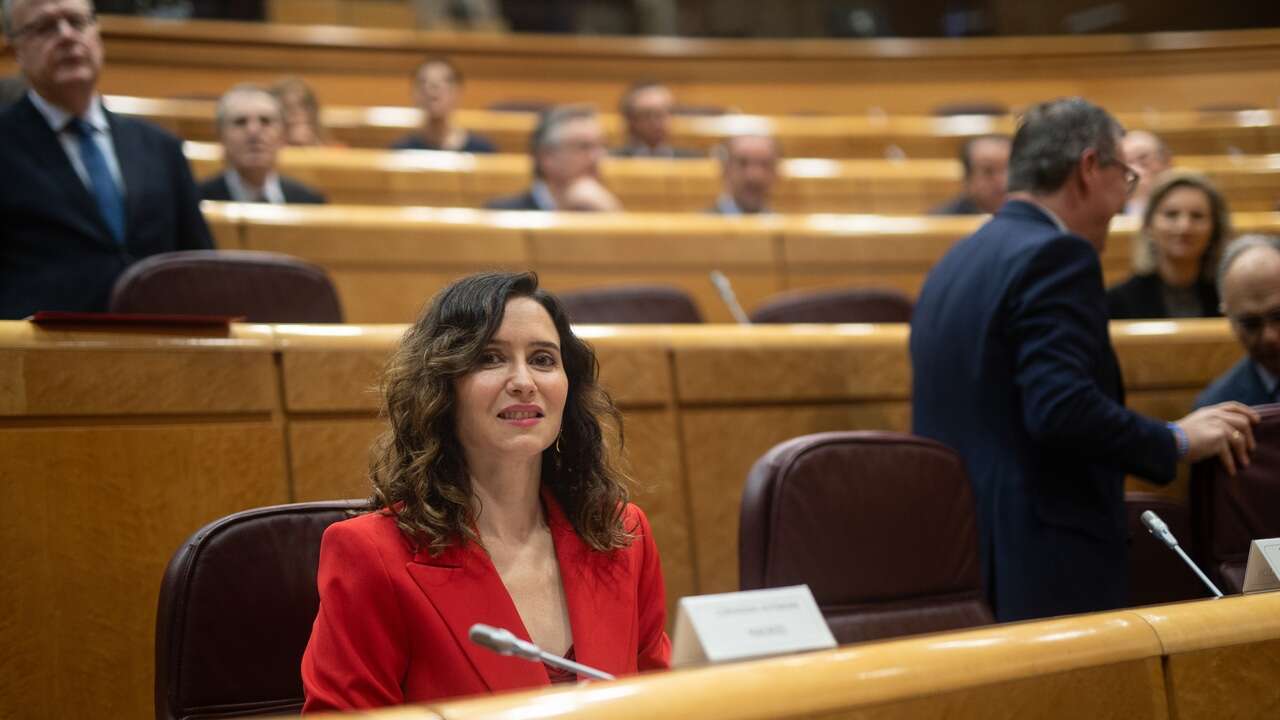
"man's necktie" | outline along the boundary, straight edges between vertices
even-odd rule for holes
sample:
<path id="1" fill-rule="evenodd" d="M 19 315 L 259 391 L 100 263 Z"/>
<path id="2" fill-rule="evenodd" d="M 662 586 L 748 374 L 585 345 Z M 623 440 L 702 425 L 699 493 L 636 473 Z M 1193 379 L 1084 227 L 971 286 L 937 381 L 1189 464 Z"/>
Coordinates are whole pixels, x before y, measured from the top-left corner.
<path id="1" fill-rule="evenodd" d="M 125 212 L 122 194 L 112 176 L 104 156 L 93 137 L 93 129 L 81 119 L 74 118 L 67 124 L 67 129 L 75 134 L 79 140 L 80 158 L 89 176 L 92 193 L 100 210 L 108 228 L 117 244 L 125 244 Z"/>

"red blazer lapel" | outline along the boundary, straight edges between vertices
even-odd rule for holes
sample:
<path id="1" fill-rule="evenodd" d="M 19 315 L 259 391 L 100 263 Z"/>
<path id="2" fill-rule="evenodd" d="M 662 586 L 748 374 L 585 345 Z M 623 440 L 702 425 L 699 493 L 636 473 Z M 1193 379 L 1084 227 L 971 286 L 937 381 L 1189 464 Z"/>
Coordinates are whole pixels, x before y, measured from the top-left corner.
<path id="1" fill-rule="evenodd" d="M 543 493 L 549 527 L 553 537 L 572 630 L 574 654 L 577 662 L 616 674 L 633 671 L 638 651 L 628 639 L 635 637 L 636 608 L 634 594 L 626 590 L 637 585 L 623 552 L 598 552 L 589 547 L 579 536 L 545 485 Z"/>
<path id="2" fill-rule="evenodd" d="M 483 549 L 473 543 L 468 543 L 465 547 L 452 546 L 433 558 L 426 550 L 419 550 L 407 569 L 414 581 L 436 609 L 456 642 L 491 692 L 550 684 L 544 666 L 525 660 L 501 655 L 476 644 L 469 639 L 470 626 L 478 622 L 509 630 L 526 641 L 529 636 L 507 591 L 490 559 Z"/>

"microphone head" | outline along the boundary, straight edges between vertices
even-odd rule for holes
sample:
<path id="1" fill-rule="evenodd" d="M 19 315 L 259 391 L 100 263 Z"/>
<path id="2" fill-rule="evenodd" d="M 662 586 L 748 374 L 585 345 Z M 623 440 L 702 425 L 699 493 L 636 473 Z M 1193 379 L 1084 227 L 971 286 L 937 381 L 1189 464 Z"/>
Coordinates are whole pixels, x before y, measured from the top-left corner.
<path id="1" fill-rule="evenodd" d="M 1178 542 L 1164 521 L 1153 510 L 1147 510 L 1142 513 L 1140 518 L 1151 534 L 1159 539 L 1171 548 L 1177 546 Z"/>
<path id="2" fill-rule="evenodd" d="M 483 647 L 503 655 L 514 656 L 532 660 L 540 660 L 541 650 L 533 643 L 521 640 L 508 630 L 491 626 L 481 623 L 476 623 L 469 628 L 468 636 L 471 641 Z"/>

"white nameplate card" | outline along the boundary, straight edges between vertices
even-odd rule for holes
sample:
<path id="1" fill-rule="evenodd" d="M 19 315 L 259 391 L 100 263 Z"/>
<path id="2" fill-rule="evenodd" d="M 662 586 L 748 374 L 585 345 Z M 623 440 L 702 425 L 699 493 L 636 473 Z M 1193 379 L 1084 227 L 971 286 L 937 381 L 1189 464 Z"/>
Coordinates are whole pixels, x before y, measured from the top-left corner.
<path id="1" fill-rule="evenodd" d="M 1280 588 L 1280 538 L 1255 540 L 1251 543 L 1242 592 L 1248 593 L 1277 590 Z"/>
<path id="2" fill-rule="evenodd" d="M 807 584 L 788 587 L 689 597 L 682 598 L 679 604 L 673 652 L 673 665 L 682 666 L 738 660 L 835 647 L 836 643 Z"/>

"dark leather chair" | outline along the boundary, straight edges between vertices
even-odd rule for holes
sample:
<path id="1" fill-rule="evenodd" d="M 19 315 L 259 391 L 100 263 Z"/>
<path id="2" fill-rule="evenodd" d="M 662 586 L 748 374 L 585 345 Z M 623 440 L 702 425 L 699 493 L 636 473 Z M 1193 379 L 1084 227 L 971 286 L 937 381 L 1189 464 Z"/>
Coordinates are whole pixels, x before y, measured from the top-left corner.
<path id="1" fill-rule="evenodd" d="M 1190 511 L 1187 504 L 1170 496 L 1156 493 L 1132 491 L 1125 494 L 1129 537 L 1128 567 L 1129 571 L 1129 603 L 1134 606 L 1169 603 L 1209 596 L 1208 590 L 1179 557 L 1162 542 L 1150 534 L 1141 520 L 1142 513 L 1148 510 L 1154 511 L 1168 526 L 1185 552 L 1194 557 L 1194 541 L 1191 530 Z"/>
<path id="2" fill-rule="evenodd" d="M 807 583 L 838 642 L 844 643 L 977 626 L 994 622 L 984 595 L 973 494 L 962 461 L 955 452 L 934 441 L 902 433 L 856 431 L 806 435 L 778 444 L 756 462 L 750 471 L 743 494 L 740 522 L 740 582 L 743 590 Z"/>
<path id="3" fill-rule="evenodd" d="M 216 520 L 195 533 L 177 550 L 164 573 L 157 610 L 155 703 L 157 720 L 244 716 L 301 711 L 303 700 L 300 663 L 319 605 L 316 580 L 321 536 L 329 525 L 366 506 L 365 501 L 330 501 L 285 505 L 248 510 Z"/>
<path id="4" fill-rule="evenodd" d="M 679 288 L 651 285 L 624 285 L 557 293 L 572 323 L 595 324 L 628 324 L 639 323 L 686 324 L 703 322 L 700 312 L 690 296 Z"/>
<path id="5" fill-rule="evenodd" d="M 910 321 L 914 304 L 910 298 L 898 291 L 886 289 L 849 289 L 786 292 L 767 299 L 749 315 L 752 323 L 905 323 Z"/>
<path id="6" fill-rule="evenodd" d="M 113 286 L 109 307 L 113 313 L 140 313 L 243 316 L 250 322 L 341 323 L 343 318 L 336 291 L 326 272 L 318 266 L 284 254 L 239 250 L 194 250 L 160 254 L 146 258 L 128 267 Z"/>
<path id="7" fill-rule="evenodd" d="M 1190 496 L 1196 547 L 1203 569 L 1224 593 L 1238 593 L 1242 589 L 1249 548 L 1252 540 L 1280 537 L 1280 404 L 1258 406 L 1263 421 L 1253 429 L 1257 445 L 1249 465 L 1231 477 L 1216 458 L 1199 463 L 1193 467 Z"/>

